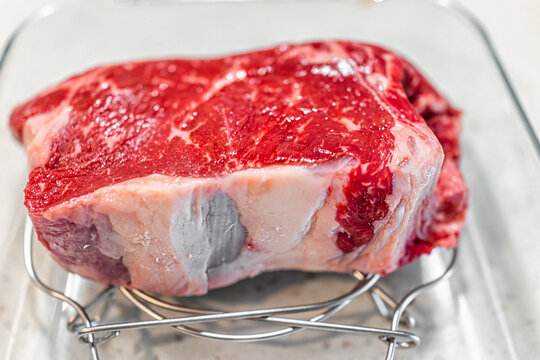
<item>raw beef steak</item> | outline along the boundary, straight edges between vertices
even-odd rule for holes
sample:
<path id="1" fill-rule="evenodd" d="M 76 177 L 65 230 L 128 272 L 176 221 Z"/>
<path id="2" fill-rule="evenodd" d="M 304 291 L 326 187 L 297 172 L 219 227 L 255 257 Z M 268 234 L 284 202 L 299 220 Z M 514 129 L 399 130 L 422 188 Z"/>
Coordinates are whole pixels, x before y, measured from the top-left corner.
<path id="1" fill-rule="evenodd" d="M 201 294 L 263 271 L 286 269 L 387 273 L 438 246 L 454 247 L 464 223 L 468 193 L 458 166 L 460 116 L 405 59 L 381 47 L 352 42 L 336 41 L 294 45 L 282 45 L 271 49 L 214 59 L 146 61 L 99 67 L 55 85 L 14 110 L 9 124 L 27 149 L 31 168 L 24 201 L 41 242 L 63 268 L 98 281 L 160 293 L 180 295 Z"/>

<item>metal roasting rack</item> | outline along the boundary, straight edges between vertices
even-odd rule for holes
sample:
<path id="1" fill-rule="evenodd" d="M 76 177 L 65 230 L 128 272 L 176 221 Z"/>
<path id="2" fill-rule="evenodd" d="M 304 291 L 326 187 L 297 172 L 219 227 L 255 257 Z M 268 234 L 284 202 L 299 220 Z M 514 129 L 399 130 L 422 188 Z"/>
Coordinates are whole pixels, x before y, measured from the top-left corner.
<path id="1" fill-rule="evenodd" d="M 67 321 L 67 330 L 81 341 L 87 343 L 93 360 L 99 360 L 98 345 L 117 337 L 124 330 L 147 329 L 159 327 L 169 327 L 181 333 L 202 338 L 226 341 L 245 342 L 263 341 L 293 334 L 308 329 L 376 336 L 387 345 L 386 360 L 393 360 L 396 349 L 410 349 L 420 344 L 420 338 L 412 332 L 400 330 L 400 325 L 409 329 L 416 325 L 416 319 L 405 310 L 416 297 L 452 275 L 457 257 L 457 249 L 453 249 L 451 258 L 444 272 L 434 280 L 421 284 L 414 288 L 398 301 L 394 300 L 389 294 L 376 284 L 382 276 L 353 271 L 351 274 L 357 281 L 356 285 L 348 292 L 332 299 L 316 303 L 241 311 L 219 311 L 181 305 L 138 290 L 121 287 L 109 287 L 98 294 L 85 306 L 61 292 L 53 289 L 42 281 L 36 272 L 33 259 L 34 227 L 27 217 L 24 232 L 24 261 L 27 272 L 37 287 L 49 295 L 71 306 L 76 313 Z M 389 329 L 352 325 L 348 325 L 327 321 L 330 317 L 343 309 L 363 293 L 370 296 L 381 316 L 391 321 Z M 277 330 L 244 334 L 224 333 L 199 330 L 189 325 L 215 322 L 223 320 L 248 321 L 260 321 L 285 326 Z M 106 323 L 104 319 L 119 295 L 122 295 L 133 305 L 152 319 L 149 320 Z M 317 315 L 305 320 L 284 316 L 298 314 L 317 311 Z M 99 305 L 100 310 L 92 319 L 88 313 Z M 163 311 L 174 314 L 174 317 L 164 316 Z"/>

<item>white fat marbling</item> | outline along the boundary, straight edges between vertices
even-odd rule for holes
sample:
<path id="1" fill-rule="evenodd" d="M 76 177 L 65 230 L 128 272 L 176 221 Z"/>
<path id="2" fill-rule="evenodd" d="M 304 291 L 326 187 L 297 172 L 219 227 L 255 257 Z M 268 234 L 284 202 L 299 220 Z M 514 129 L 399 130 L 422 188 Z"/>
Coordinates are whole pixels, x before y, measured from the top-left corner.
<path id="1" fill-rule="evenodd" d="M 68 106 L 66 107 L 59 107 L 58 110 L 52 113 L 39 114 L 29 118 L 24 125 L 23 136 L 23 142 L 27 148 L 29 168 L 31 169 L 38 166 L 44 166 L 50 158 L 50 147 L 51 142 L 60 130 L 64 128 L 68 122 L 72 107 Z"/>

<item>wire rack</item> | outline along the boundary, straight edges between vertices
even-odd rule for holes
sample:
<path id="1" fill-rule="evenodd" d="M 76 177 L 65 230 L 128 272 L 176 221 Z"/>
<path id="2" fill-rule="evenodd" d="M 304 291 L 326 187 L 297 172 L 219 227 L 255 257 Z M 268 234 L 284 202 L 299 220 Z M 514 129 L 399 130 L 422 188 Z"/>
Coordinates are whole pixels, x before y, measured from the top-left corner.
<path id="1" fill-rule="evenodd" d="M 356 279 L 356 285 L 349 291 L 332 299 L 315 303 L 281 307 L 239 311 L 217 311 L 213 309 L 197 308 L 170 301 L 155 295 L 123 287 L 109 287 L 99 293 L 85 306 L 65 294 L 50 287 L 41 280 L 34 267 L 33 250 L 33 243 L 36 242 L 34 228 L 31 222 L 27 217 L 24 234 L 24 258 L 26 270 L 36 286 L 47 294 L 71 306 L 76 313 L 67 321 L 67 330 L 81 341 L 88 344 L 92 360 L 100 359 L 98 346 L 119 336 L 121 331 L 162 327 L 167 327 L 184 334 L 202 338 L 226 341 L 245 342 L 262 341 L 290 335 L 308 329 L 331 332 L 354 333 L 360 335 L 374 336 L 387 344 L 385 360 L 393 360 L 396 349 L 410 349 L 420 344 L 420 338 L 409 330 L 416 326 L 416 319 L 405 310 L 415 298 L 437 284 L 449 278 L 453 273 L 457 257 L 457 249 L 453 249 L 449 263 L 443 273 L 433 280 L 419 285 L 411 289 L 404 297 L 397 301 L 377 284 L 381 276 L 353 271 L 350 275 Z M 370 297 L 373 301 L 379 314 L 390 321 L 390 328 L 382 328 L 343 324 L 331 322 L 329 318 L 342 310 L 363 294 Z M 212 323 L 224 320 L 265 322 L 284 326 L 276 330 L 243 334 L 225 332 L 203 331 L 190 326 L 195 324 Z M 107 323 L 105 319 L 109 311 L 121 295 L 151 319 L 147 320 Z M 307 321 L 293 317 L 308 312 L 318 312 Z M 91 318 L 88 314 L 98 306 L 101 310 Z M 409 329 L 401 331 L 400 326 Z"/>

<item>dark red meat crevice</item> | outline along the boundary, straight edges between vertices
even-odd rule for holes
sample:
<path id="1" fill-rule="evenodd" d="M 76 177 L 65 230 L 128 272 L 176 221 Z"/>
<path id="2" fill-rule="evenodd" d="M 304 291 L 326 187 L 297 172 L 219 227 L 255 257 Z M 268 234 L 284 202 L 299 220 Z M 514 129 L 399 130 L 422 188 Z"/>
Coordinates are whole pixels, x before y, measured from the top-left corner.
<path id="1" fill-rule="evenodd" d="M 436 136 L 441 144 L 445 155 L 443 166 L 434 193 L 428 203 L 426 209 L 432 213 L 429 223 L 425 224 L 427 234 L 420 237 L 414 236 L 408 241 L 404 255 L 400 261 L 400 266 L 410 262 L 424 254 L 429 254 L 436 247 L 442 245 L 448 247 L 456 246 L 459 234 L 453 227 L 448 228 L 444 225 L 459 223 L 463 224 L 468 205 L 469 193 L 459 168 L 460 147 L 459 136 L 461 128 L 460 116 L 461 112 L 450 105 L 417 70 L 414 66 L 404 60 L 404 70 L 402 83 L 408 99 Z"/>

